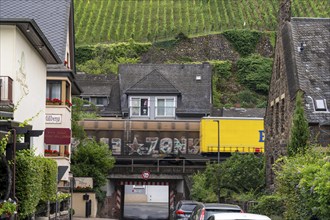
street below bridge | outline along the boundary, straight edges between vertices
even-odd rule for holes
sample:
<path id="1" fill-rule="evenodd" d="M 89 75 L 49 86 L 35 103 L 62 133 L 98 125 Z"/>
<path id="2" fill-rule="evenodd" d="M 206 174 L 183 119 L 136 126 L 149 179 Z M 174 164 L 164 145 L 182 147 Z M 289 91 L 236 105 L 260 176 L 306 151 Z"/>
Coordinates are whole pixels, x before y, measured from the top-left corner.
<path id="1" fill-rule="evenodd" d="M 125 203 L 124 208 L 124 220 L 165 220 L 169 219 L 169 208 L 168 203 Z"/>

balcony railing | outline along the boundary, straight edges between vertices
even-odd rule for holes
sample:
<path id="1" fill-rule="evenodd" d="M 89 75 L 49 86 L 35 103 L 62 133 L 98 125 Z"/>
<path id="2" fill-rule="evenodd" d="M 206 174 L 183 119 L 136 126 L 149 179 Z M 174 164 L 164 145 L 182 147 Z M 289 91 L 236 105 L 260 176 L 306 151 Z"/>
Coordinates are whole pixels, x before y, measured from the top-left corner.
<path id="1" fill-rule="evenodd" d="M 1 105 L 12 105 L 13 103 L 13 79 L 8 76 L 0 76 L 0 101 Z"/>

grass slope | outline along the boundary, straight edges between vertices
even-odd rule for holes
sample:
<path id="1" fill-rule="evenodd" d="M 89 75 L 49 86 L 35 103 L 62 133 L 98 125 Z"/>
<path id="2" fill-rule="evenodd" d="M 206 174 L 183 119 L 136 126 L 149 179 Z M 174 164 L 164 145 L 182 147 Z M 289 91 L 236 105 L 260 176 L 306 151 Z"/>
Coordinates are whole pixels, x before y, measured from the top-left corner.
<path id="1" fill-rule="evenodd" d="M 178 33 L 182 32 L 187 36 L 205 35 L 218 32 L 229 29 L 241 29 L 243 28 L 261 30 L 275 30 L 277 25 L 277 14 L 280 0 L 74 0 L 75 8 L 76 45 L 103 43 L 109 43 L 126 41 L 131 38 L 139 42 L 150 42 L 167 39 L 173 39 Z M 330 17 L 329 0 L 292 0 L 292 15 L 295 17 Z"/>

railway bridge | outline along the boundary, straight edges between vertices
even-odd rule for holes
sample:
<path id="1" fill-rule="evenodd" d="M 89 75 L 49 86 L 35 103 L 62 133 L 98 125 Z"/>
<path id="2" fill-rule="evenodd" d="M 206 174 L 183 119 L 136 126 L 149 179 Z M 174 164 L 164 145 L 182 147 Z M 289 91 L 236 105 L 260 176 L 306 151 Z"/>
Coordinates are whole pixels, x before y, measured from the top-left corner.
<path id="1" fill-rule="evenodd" d="M 109 172 L 107 190 L 107 197 L 106 201 L 108 209 L 104 214 L 109 217 L 123 219 L 124 214 L 125 200 L 131 198 L 127 194 L 132 192 L 136 188 L 152 186 L 164 186 L 159 188 L 162 190 L 165 186 L 167 193 L 168 212 L 175 207 L 176 202 L 184 198 L 189 198 L 191 183 L 189 176 L 199 171 L 203 171 L 205 169 L 208 159 L 185 159 L 175 158 L 171 159 L 135 158 L 116 158 L 116 166 Z M 151 195 L 142 195 L 146 202 L 155 202 L 151 199 Z M 133 199 L 141 198 L 141 194 L 139 195 L 135 194 Z"/>

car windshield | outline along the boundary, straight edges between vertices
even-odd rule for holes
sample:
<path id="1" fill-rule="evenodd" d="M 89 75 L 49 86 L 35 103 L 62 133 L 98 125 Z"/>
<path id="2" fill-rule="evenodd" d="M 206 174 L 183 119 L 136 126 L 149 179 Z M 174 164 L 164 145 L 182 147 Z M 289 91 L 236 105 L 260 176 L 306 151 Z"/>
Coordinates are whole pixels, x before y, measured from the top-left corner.
<path id="1" fill-rule="evenodd" d="M 209 219 L 207 218 L 214 214 L 219 213 L 224 213 L 224 212 L 226 213 L 241 212 L 240 210 L 230 209 L 216 209 L 212 210 L 208 210 L 206 211 L 204 219 Z"/>
<path id="2" fill-rule="evenodd" d="M 191 211 L 195 208 L 196 204 L 183 204 L 181 207 L 181 209 L 187 211 Z"/>

